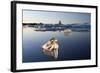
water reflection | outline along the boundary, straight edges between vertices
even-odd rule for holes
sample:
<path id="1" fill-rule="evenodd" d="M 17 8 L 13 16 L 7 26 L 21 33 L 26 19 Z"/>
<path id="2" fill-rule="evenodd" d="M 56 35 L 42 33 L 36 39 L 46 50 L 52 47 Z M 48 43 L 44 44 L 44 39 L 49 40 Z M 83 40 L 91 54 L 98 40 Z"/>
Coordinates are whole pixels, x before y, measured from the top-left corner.
<path id="1" fill-rule="evenodd" d="M 48 51 L 43 51 L 44 54 L 52 57 L 55 59 L 59 58 L 58 57 L 58 49 L 54 49 L 56 50 Z"/>
<path id="2" fill-rule="evenodd" d="M 90 32 L 82 32 L 66 31 L 54 31 L 56 32 L 50 31 L 35 31 L 34 28 L 28 27 L 24 27 L 23 30 L 23 62 L 34 62 L 49 61 L 54 61 L 55 59 L 58 60 L 73 60 L 86 59 L 90 59 L 90 45 L 91 47 L 90 42 Z M 49 41 L 52 37 L 54 37 L 58 40 L 59 46 L 59 48 L 55 50 L 49 51 L 43 51 L 43 50 L 42 46 Z"/>

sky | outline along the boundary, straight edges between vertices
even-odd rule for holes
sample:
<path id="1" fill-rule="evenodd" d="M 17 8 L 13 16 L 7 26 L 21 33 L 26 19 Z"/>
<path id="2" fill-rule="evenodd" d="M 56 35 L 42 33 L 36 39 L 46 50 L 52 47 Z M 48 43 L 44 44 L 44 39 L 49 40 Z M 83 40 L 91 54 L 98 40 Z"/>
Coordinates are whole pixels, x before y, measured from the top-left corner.
<path id="1" fill-rule="evenodd" d="M 52 24 L 56 24 L 60 21 L 63 23 L 61 24 L 66 24 L 81 23 L 89 23 L 90 25 L 91 20 L 90 22 L 91 14 L 89 13 L 83 13 L 69 12 L 63 12 L 49 11 L 43 11 L 29 10 L 23 10 L 23 23 L 37 23 Z"/>

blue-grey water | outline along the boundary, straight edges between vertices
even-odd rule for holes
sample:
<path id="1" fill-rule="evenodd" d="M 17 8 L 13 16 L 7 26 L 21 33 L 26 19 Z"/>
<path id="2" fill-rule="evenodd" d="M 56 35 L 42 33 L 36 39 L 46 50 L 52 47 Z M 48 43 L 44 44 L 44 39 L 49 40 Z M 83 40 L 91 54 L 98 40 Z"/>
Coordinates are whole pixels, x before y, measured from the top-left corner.
<path id="1" fill-rule="evenodd" d="M 44 31 L 46 32 L 40 31 L 34 31 L 34 28 L 30 27 L 23 27 L 23 40 L 22 45 L 23 43 L 22 47 L 23 47 L 22 49 L 23 63 L 33 62 L 37 62 L 52 61 L 60 61 L 67 60 L 65 61 L 70 60 L 83 60 L 90 59 L 91 57 L 91 48 L 90 33 L 89 31 L 85 32 L 87 31 L 83 32 L 79 32 L 73 31 L 69 33 L 66 33 L 62 31 Z M 58 39 L 59 45 L 59 52 L 58 59 L 55 60 L 55 59 L 49 56 L 44 54 L 41 47 L 42 47 L 42 45 L 48 41 L 48 40 L 52 38 L 52 37 L 56 37 Z"/>

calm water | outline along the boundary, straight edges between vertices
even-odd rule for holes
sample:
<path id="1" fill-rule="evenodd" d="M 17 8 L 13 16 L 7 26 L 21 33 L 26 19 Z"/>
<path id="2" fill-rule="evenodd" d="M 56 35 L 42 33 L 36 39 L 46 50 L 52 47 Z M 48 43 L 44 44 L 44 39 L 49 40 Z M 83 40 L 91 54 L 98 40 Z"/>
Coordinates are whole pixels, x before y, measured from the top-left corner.
<path id="1" fill-rule="evenodd" d="M 56 60 L 55 59 L 51 57 L 46 55 L 42 52 L 42 48 L 41 48 L 44 43 L 45 43 L 54 36 L 55 37 L 58 39 L 59 43 L 59 52 L 58 59 L 55 61 L 69 60 L 81 60 L 90 59 L 91 57 L 90 58 L 91 54 L 90 56 L 91 52 L 90 54 L 91 49 L 89 48 L 91 48 L 90 45 L 91 47 L 90 42 L 90 32 L 78 32 L 64 33 L 62 30 L 61 32 L 57 31 L 54 32 L 50 31 L 43 32 L 39 31 L 33 31 L 35 30 L 31 27 L 25 27 L 27 28 L 23 28 L 23 54 L 22 52 L 23 57 L 23 61 L 24 63 L 27 62 L 27 63 L 30 62 L 35 62 L 50 61 L 54 61 Z"/>

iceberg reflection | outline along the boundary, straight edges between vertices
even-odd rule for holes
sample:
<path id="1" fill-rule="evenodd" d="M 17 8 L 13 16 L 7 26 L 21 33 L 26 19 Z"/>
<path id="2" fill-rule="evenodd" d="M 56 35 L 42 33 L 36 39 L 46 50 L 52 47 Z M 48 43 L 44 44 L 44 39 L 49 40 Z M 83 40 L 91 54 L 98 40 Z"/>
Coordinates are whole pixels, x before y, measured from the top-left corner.
<path id="1" fill-rule="evenodd" d="M 52 38 L 42 46 L 43 52 L 45 54 L 49 56 L 51 56 L 55 59 L 59 58 L 58 57 L 58 51 L 59 45 L 58 44 L 58 40 L 54 38 Z"/>

